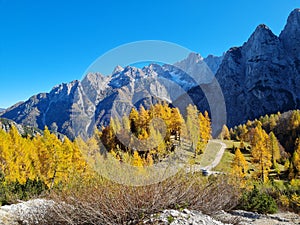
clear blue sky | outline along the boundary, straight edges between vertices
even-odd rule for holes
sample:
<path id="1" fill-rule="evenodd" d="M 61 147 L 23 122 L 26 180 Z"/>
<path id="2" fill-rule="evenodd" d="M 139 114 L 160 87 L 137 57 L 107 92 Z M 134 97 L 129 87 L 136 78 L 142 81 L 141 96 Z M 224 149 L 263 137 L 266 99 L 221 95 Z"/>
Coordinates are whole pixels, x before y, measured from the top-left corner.
<path id="1" fill-rule="evenodd" d="M 265 23 L 278 35 L 283 28 L 288 15 L 294 8 L 300 8 L 300 0 L 254 0 L 250 1 L 238 0 L 150 0 L 146 1 L 140 0 L 120 0 L 116 1 L 92 0 L 78 1 L 64 0 L 0 0 L 0 103 L 0 107 L 7 107 L 19 101 L 24 100 L 37 93 L 50 91 L 53 86 L 60 83 L 82 78 L 84 72 L 95 59 L 109 50 L 125 43 L 142 40 L 162 40 L 177 43 L 205 56 L 209 54 L 220 55 L 231 47 L 242 45 L 248 38 L 258 24 Z"/>

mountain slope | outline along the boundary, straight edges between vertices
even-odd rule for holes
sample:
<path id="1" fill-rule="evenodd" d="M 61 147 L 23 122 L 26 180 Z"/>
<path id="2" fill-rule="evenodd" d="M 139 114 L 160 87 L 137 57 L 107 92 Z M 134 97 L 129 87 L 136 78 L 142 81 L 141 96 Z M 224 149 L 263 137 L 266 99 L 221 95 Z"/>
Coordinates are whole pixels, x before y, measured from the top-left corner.
<path id="1" fill-rule="evenodd" d="M 5 130 L 3 131 L 8 132 L 10 131 L 12 127 L 16 127 L 20 135 L 25 136 L 29 136 L 31 137 L 42 134 L 42 131 L 34 127 L 25 126 L 15 123 L 14 121 L 3 118 L 0 118 L 0 130 Z"/>
<path id="2" fill-rule="evenodd" d="M 193 87 L 197 86 L 199 82 L 209 82 L 214 76 L 199 54 L 191 53 L 188 57 L 174 65 L 161 65 L 152 64 L 141 69 L 128 66 L 124 68 L 117 66 L 110 76 L 104 76 L 99 73 L 88 73 L 82 81 L 74 81 L 68 84 L 62 84 L 55 87 L 48 93 L 43 93 L 33 96 L 25 102 L 17 104 L 8 109 L 0 115 L 2 117 L 11 119 L 18 123 L 37 127 L 41 129 L 47 126 L 51 129 L 67 135 L 68 137 L 73 138 L 79 135 L 86 137 L 92 134 L 95 128 L 108 124 L 111 116 L 116 117 L 120 117 L 129 112 L 133 106 L 138 107 L 141 105 L 148 107 L 152 104 L 161 101 L 172 102 Z M 182 71 L 182 69 L 187 70 L 188 74 Z"/>
<path id="3" fill-rule="evenodd" d="M 213 73 L 213 74 L 217 74 L 216 73 L 218 70 L 224 58 L 224 54 L 223 56 L 219 56 L 209 55 L 205 58 L 204 57 L 204 62 L 206 63 Z"/>

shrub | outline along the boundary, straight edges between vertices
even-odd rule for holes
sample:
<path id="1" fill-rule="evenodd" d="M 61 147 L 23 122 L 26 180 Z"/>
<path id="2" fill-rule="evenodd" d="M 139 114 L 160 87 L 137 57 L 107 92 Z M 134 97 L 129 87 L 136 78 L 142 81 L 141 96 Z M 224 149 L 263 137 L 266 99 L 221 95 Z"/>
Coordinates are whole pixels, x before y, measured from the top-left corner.
<path id="1" fill-rule="evenodd" d="M 290 203 L 289 204 L 290 200 L 288 197 L 289 196 L 283 195 L 281 195 L 279 198 L 280 205 L 283 207 L 288 208 Z"/>
<path id="2" fill-rule="evenodd" d="M 259 191 L 255 185 L 252 191 L 243 193 L 238 208 L 245 210 L 250 211 L 261 213 L 273 213 L 277 212 L 278 208 L 275 200 L 269 195 L 265 193 Z"/>
<path id="3" fill-rule="evenodd" d="M 3 178 L 0 182 L 0 205 L 2 205 L 11 204 L 16 202 L 19 200 L 28 200 L 31 198 L 36 197 L 40 195 L 45 191 L 48 189 L 44 182 L 38 179 L 33 180 L 27 179 L 25 183 L 23 184 L 19 183 L 18 181 L 6 183 Z"/>
<path id="4" fill-rule="evenodd" d="M 51 213 L 47 213 L 47 217 L 44 224 L 87 224 L 91 225 L 96 224 L 116 225 L 119 224 L 137 224 L 141 221 L 149 217 L 150 214 L 158 213 L 165 209 L 187 208 L 195 210 L 200 210 L 207 213 L 212 213 L 221 209 L 228 210 L 236 206 L 238 198 L 238 191 L 227 181 L 226 177 L 221 176 L 211 181 L 209 181 L 198 173 L 192 174 L 187 174 L 178 174 L 164 181 L 155 184 L 144 186 L 129 186 L 118 184 L 108 181 L 99 182 L 98 184 L 86 185 L 81 188 L 75 187 L 71 190 L 60 192 L 52 192 L 50 197 L 55 201 L 64 204 L 56 204 Z"/>

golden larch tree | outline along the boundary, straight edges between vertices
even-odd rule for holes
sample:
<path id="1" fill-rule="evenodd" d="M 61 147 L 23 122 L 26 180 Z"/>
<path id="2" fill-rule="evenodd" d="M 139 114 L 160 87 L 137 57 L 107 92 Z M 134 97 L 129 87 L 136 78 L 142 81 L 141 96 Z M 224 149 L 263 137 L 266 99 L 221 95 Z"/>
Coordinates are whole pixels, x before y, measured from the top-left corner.
<path id="1" fill-rule="evenodd" d="M 272 157 L 272 163 L 274 168 L 277 167 L 277 161 L 281 158 L 280 151 L 279 142 L 276 137 L 274 133 L 272 132 L 271 131 L 269 135 L 270 141 L 270 149 Z"/>
<path id="2" fill-rule="evenodd" d="M 298 138 L 297 137 L 296 143 L 295 150 L 293 154 L 292 161 L 292 162 L 295 172 L 294 177 L 295 175 L 295 177 L 300 175 L 300 139 Z"/>
<path id="3" fill-rule="evenodd" d="M 258 173 L 263 182 L 266 182 L 268 179 L 268 175 L 270 168 L 272 164 L 271 160 L 272 156 L 270 150 L 270 141 L 269 137 L 265 131 L 264 131 L 260 125 L 258 125 L 258 126 L 254 128 L 253 135 L 251 140 L 251 144 L 252 150 L 251 148 L 251 153 L 253 160 L 253 161 L 257 166 Z"/>
<path id="4" fill-rule="evenodd" d="M 200 111 L 198 118 L 199 130 L 198 144 L 197 149 L 199 153 L 203 153 L 204 149 L 208 142 L 211 137 L 211 122 L 207 111 L 205 111 L 203 115 Z"/>
<path id="5" fill-rule="evenodd" d="M 224 140 L 230 140 L 231 138 L 230 137 L 230 133 L 228 127 L 224 124 L 222 128 L 221 135 L 221 139 Z"/>
<path id="6" fill-rule="evenodd" d="M 200 148 L 198 143 L 200 136 L 200 131 L 198 115 L 198 111 L 196 107 L 190 104 L 187 108 L 187 116 L 186 123 L 187 133 L 189 140 L 190 142 L 191 140 L 191 146 L 192 150 L 194 150 L 196 155 L 200 150 Z"/>
<path id="7" fill-rule="evenodd" d="M 235 152 L 235 156 L 232 163 L 232 173 L 234 177 L 238 179 L 238 182 L 239 180 L 242 187 L 245 183 L 245 179 L 244 179 L 247 173 L 248 167 L 247 161 L 246 160 L 244 156 L 241 152 L 239 148 L 237 148 Z"/>

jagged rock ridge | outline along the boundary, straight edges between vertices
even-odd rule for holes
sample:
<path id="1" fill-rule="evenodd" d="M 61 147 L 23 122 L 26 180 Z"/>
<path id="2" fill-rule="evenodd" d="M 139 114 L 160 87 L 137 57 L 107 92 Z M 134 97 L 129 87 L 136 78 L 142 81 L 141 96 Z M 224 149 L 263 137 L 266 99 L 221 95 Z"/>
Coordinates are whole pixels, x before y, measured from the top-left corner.
<path id="1" fill-rule="evenodd" d="M 163 101 L 172 102 L 187 91 L 201 83 L 206 83 L 211 81 L 213 74 L 199 54 L 191 53 L 188 57 L 174 65 L 161 65 L 152 64 L 141 69 L 128 66 L 124 68 L 117 66 L 110 76 L 104 76 L 99 73 L 88 73 L 82 81 L 76 81 L 66 84 L 62 84 L 55 87 L 48 93 L 43 93 L 33 96 L 25 102 L 14 105 L 1 114 L 0 116 L 14 120 L 18 123 L 38 127 L 42 129 L 47 126 L 51 129 L 67 135 L 71 138 L 73 138 L 79 135 L 86 137 L 92 134 L 95 126 L 99 127 L 108 123 L 111 116 L 122 116 L 130 111 L 133 106 L 138 107 L 141 105 L 148 107 L 156 102 Z M 183 72 L 185 69 L 187 73 Z"/>

